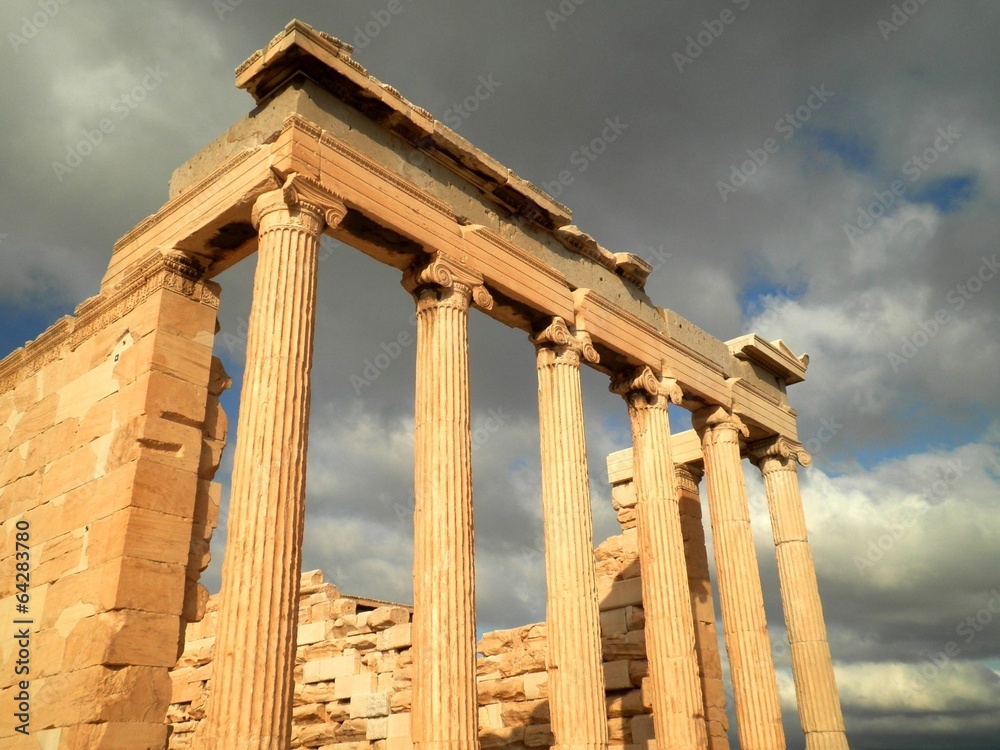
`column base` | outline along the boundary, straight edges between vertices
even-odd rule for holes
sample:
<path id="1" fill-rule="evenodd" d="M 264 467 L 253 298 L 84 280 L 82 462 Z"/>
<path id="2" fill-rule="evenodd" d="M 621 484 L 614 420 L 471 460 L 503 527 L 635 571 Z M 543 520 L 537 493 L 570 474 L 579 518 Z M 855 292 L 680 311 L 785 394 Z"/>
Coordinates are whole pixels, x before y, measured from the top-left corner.
<path id="1" fill-rule="evenodd" d="M 480 750 L 480 744 L 478 740 L 474 741 L 454 740 L 442 740 L 438 741 L 432 741 L 414 742 L 413 745 L 414 750 Z"/>
<path id="2" fill-rule="evenodd" d="M 555 744 L 551 746 L 551 750 L 607 750 L 608 745 L 603 743 L 574 743 L 572 744 Z M 696 748 L 692 748 L 692 750 L 697 750 Z"/>

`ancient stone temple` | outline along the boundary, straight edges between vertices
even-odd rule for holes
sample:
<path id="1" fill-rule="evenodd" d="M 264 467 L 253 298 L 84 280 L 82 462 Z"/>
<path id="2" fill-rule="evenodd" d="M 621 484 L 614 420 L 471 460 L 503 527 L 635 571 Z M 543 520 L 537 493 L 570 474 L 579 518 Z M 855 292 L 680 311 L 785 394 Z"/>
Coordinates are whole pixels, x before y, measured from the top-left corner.
<path id="1" fill-rule="evenodd" d="M 479 747 L 727 749 L 725 695 L 714 611 L 718 600 L 739 736 L 743 750 L 780 750 L 785 742 L 743 472 L 745 457 L 764 475 L 800 717 L 810 750 L 847 747 L 796 473 L 810 458 L 799 443 L 786 387 L 803 380 L 808 360 L 754 334 L 720 342 L 646 295 L 650 265 L 631 253 L 608 251 L 573 225 L 569 210 L 372 77 L 352 57 L 352 47 L 296 21 L 237 69 L 236 80 L 256 101 L 253 111 L 174 173 L 168 203 L 116 243 L 98 294 L 0 363 L 0 489 L 3 616 L 23 629 L 32 654 L 30 675 L 19 675 L 17 641 L 3 640 L 1 748 L 136 748 L 454 750 Z M 346 596 L 316 573 L 301 575 L 310 385 L 319 240 L 324 233 L 396 269 L 417 310 L 413 607 Z M 467 321 L 479 313 L 522 331 L 537 360 L 547 595 L 546 622 L 476 638 Z M 211 279 L 256 251 L 258 258 L 237 429 L 222 590 L 210 600 L 198 581 L 218 518 L 220 489 L 213 479 L 229 430 L 218 397 L 231 383 L 213 352 L 220 287 Z M 580 380 L 581 366 L 601 371 L 632 421 L 632 446 L 606 459 L 623 533 L 594 548 Z M 671 434 L 668 403 L 692 411 L 694 431 Z M 711 533 L 717 578 L 710 581 L 705 533 Z M 703 526 L 699 487 L 704 478 L 710 530 Z"/>

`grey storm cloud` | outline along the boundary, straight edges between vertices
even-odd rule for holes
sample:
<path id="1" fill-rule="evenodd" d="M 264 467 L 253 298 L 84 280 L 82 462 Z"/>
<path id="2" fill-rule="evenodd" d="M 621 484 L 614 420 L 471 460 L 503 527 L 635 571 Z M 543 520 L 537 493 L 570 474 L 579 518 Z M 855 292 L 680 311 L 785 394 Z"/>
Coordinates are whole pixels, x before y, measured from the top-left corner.
<path id="1" fill-rule="evenodd" d="M 995 379 L 1000 369 L 1000 275 L 989 271 L 999 249 L 1000 206 L 1000 9 L 988 3 L 902 2 L 610 2 L 557 0 L 274 3 L 228 0 L 92 3 L 81 0 L 10 0 L 0 11 L 2 188 L 0 207 L 0 305 L 7 348 L 17 346 L 97 291 L 114 242 L 166 201 L 170 172 L 253 108 L 251 97 L 233 87 L 233 69 L 295 17 L 355 45 L 355 59 L 481 148 L 573 208 L 575 223 L 613 251 L 638 252 L 657 267 L 647 286 L 650 297 L 724 340 L 755 330 L 812 356 L 807 381 L 789 391 L 815 464 L 802 472 L 803 495 L 852 747 L 993 749 L 1000 734 L 1000 623 L 989 608 L 1000 585 L 1000 423 Z M 321 268 L 310 453 L 305 567 L 320 567 L 344 590 L 390 600 L 412 596 L 412 305 L 397 272 L 329 239 Z M 477 315 L 470 322 L 473 420 L 482 433 L 474 453 L 479 627 L 505 627 L 545 618 L 534 351 L 524 334 Z M 599 372 L 583 377 L 597 541 L 617 530 L 604 468 L 605 455 L 630 444 L 625 409 Z M 800 747 L 767 514 L 759 478 L 747 471 L 790 747 Z M 234 428 L 253 273 L 252 259 L 222 274 L 221 332 L 216 344 L 236 382 L 224 399 Z M 207 584 L 218 586 L 225 525 L 216 533 Z M 231 456 L 219 476 L 227 484 Z"/>

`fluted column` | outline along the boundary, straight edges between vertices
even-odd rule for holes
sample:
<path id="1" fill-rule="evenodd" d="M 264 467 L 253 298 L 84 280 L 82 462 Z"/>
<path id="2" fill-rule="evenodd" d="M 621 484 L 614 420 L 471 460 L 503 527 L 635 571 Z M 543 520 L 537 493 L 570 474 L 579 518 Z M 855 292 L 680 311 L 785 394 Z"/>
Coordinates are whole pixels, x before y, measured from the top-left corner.
<path id="1" fill-rule="evenodd" d="M 594 750 L 608 747 L 608 731 L 593 539 L 592 516 L 580 377 L 580 357 L 596 363 L 598 356 L 586 334 L 572 335 L 563 319 L 555 317 L 549 326 L 531 339 L 537 348 L 538 387 L 547 600 L 549 707 L 556 749 Z"/>
<path id="2" fill-rule="evenodd" d="M 259 232 L 258 255 L 248 333 L 246 361 L 238 421 L 211 693 L 198 747 L 243 750 L 284 750 L 290 744 L 299 586 L 301 569 L 311 366 L 313 346 L 319 238 L 325 226 L 338 224 L 347 212 L 340 200 L 309 179 L 293 174 L 282 189 L 263 194 L 254 205 L 252 219 Z"/>
<path id="3" fill-rule="evenodd" d="M 649 367 L 624 372 L 613 380 L 611 389 L 625 398 L 629 408 L 633 441 L 633 474 L 637 499 L 637 528 L 647 654 L 652 685 L 652 710 L 657 747 L 661 750 L 693 750 L 707 747 L 704 705 L 695 646 L 695 635 L 674 467 L 671 454 L 668 401 L 680 402 L 680 391 L 673 382 L 658 379 Z"/>
<path id="4" fill-rule="evenodd" d="M 739 435 L 747 432 L 740 419 L 720 407 L 708 407 L 693 414 L 693 426 L 701 435 L 725 642 L 730 664 L 738 732 L 743 750 L 783 750 L 785 745 L 776 680 L 766 623 L 762 588 L 750 522 L 748 501 L 740 454 Z"/>
<path id="5" fill-rule="evenodd" d="M 700 671 L 708 745 L 709 750 L 729 750 L 725 689 L 715 621 L 714 602 L 698 485 L 703 475 L 703 470 L 688 464 L 676 464 L 675 468 L 686 564 L 694 620 L 695 644 Z"/>
<path id="6" fill-rule="evenodd" d="M 429 264 L 408 270 L 402 283 L 416 298 L 417 316 L 416 368 L 413 663 L 412 736 L 416 750 L 467 750 L 478 747 L 478 712 L 476 678 L 476 636 L 470 406 L 468 363 L 468 313 L 471 301 L 487 309 L 493 302 L 479 279 L 440 252 Z"/>
<path id="7" fill-rule="evenodd" d="M 847 750 L 848 746 L 827 636 L 813 558 L 809 547 L 796 467 L 796 461 L 807 467 L 811 461 L 809 454 L 797 443 L 780 436 L 750 445 L 750 459 L 760 467 L 763 476 L 772 525 L 783 606 L 790 647 L 792 667 L 800 719 L 805 734 L 807 750 Z"/>

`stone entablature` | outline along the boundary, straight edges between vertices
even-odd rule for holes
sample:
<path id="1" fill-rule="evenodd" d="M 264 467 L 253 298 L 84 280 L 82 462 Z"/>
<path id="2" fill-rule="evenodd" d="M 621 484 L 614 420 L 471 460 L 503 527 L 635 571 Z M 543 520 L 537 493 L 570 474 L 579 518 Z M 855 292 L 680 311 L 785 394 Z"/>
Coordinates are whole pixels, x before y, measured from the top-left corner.
<path id="1" fill-rule="evenodd" d="M 602 249 L 594 239 L 572 226 L 568 210 L 374 79 L 350 58 L 350 48 L 298 22 L 292 22 L 250 65 L 256 68 L 275 58 L 283 72 L 267 90 L 258 109 L 175 172 L 170 202 L 117 243 L 104 284 L 114 283 L 137 257 L 160 246 L 181 248 L 200 260 L 210 278 L 254 251 L 250 210 L 257 195 L 280 186 L 294 172 L 336 187 L 349 209 L 345 221 L 327 233 L 403 271 L 425 252 L 451 252 L 500 296 L 488 315 L 531 334 L 539 316 L 560 316 L 589 334 L 602 359 L 597 368 L 610 372 L 624 365 L 655 364 L 678 382 L 690 409 L 707 402 L 740 409 L 755 438 L 779 433 L 795 438 L 795 414 L 788 406 L 782 376 L 805 368 L 789 352 L 777 375 L 746 356 L 745 346 L 737 352 L 672 311 L 655 306 L 632 278 L 636 259 Z M 290 56 L 309 70 L 294 76 L 284 68 Z"/>

